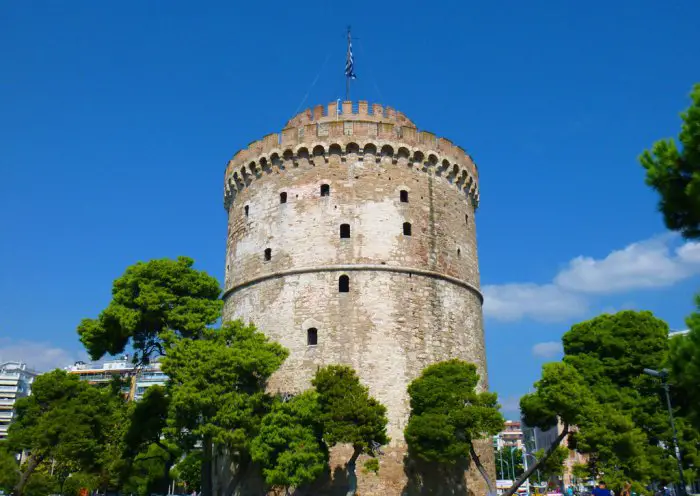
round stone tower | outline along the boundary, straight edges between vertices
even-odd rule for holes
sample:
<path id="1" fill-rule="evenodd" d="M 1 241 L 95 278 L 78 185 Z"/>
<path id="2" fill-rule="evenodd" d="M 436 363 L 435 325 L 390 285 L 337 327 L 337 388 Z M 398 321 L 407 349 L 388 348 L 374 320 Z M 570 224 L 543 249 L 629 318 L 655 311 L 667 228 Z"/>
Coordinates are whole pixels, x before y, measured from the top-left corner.
<path id="1" fill-rule="evenodd" d="M 310 380 L 318 367 L 330 364 L 352 365 L 373 396 L 388 408 L 390 445 L 384 448 L 378 475 L 361 473 L 362 457 L 358 464 L 359 494 L 399 495 L 406 487 L 404 430 L 410 412 L 407 386 L 429 364 L 456 357 L 477 364 L 483 389 L 487 388 L 482 311 L 474 214 L 479 200 L 477 168 L 468 153 L 448 140 L 418 129 L 405 115 L 388 107 L 361 101 L 317 106 L 292 118 L 280 133 L 270 134 L 237 153 L 226 167 L 224 204 L 228 214 L 224 320 L 239 318 L 253 322 L 260 330 L 289 350 L 289 357 L 270 382 L 270 391 L 294 394 L 310 387 Z M 470 469 L 464 494 L 487 494 L 477 474 Z M 493 463 L 489 441 L 480 448 L 487 467 Z M 344 464 L 350 453 L 334 451 L 331 464 Z"/>

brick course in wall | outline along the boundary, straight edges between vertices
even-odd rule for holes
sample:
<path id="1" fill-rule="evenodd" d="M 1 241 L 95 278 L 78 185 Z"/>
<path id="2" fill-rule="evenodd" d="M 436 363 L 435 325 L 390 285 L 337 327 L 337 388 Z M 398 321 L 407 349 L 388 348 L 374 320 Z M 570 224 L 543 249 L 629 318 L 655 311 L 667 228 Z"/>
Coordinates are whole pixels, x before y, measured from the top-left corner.
<path id="1" fill-rule="evenodd" d="M 409 414 L 408 384 L 429 364 L 457 357 L 477 364 L 482 380 L 479 387 L 487 389 L 482 315 L 474 211 L 478 203 L 477 168 L 462 149 L 429 133 L 419 132 L 403 114 L 375 105 L 345 103 L 340 111 L 335 104 L 306 111 L 291 119 L 281 135 L 270 135 L 237 154 L 226 169 L 225 204 L 229 215 L 226 263 L 224 320 L 239 318 L 249 321 L 291 351 L 288 359 L 270 382 L 271 392 L 296 393 L 308 388 L 317 367 L 330 364 L 351 364 L 371 393 L 388 408 L 390 444 L 381 458 L 379 475 L 363 474 L 358 463 L 359 495 L 411 494 L 409 477 L 404 466 L 405 445 L 403 433 Z M 453 486 L 447 494 L 485 494 L 485 487 L 471 468 L 463 492 Z M 494 465 L 488 440 L 480 448 L 487 468 Z M 347 459 L 342 448 L 334 450 L 330 461 L 340 467 Z M 336 494 L 329 484 L 315 488 L 311 494 Z M 216 486 L 222 489 L 227 485 L 220 469 Z M 340 277 L 347 276 L 347 292 L 340 292 Z M 314 329 L 317 343 L 309 345 L 310 329 Z M 322 195 L 322 186 L 327 185 L 328 195 Z M 261 494 L 258 488 L 244 494 Z"/>

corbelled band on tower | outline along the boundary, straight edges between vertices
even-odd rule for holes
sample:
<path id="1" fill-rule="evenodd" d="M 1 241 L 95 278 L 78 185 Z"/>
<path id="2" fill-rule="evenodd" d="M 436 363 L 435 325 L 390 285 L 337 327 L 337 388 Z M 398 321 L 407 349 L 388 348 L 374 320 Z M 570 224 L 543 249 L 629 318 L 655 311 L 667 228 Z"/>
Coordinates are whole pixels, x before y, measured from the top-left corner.
<path id="1" fill-rule="evenodd" d="M 419 131 L 405 115 L 392 109 L 364 102 L 314 107 L 293 117 L 281 133 L 271 134 L 239 151 L 227 165 L 225 179 L 225 205 L 228 216 L 224 319 L 244 318 L 291 351 L 288 358 L 269 385 L 274 392 L 294 394 L 308 388 L 317 367 L 330 364 L 351 364 L 371 393 L 388 408 L 390 445 L 382 458 L 379 476 L 360 476 L 360 494 L 399 495 L 408 483 L 405 472 L 403 431 L 410 411 L 406 387 L 429 364 L 456 357 L 477 364 L 486 389 L 486 368 L 474 213 L 479 201 L 477 168 L 469 155 L 461 148 L 429 132 Z M 472 473 L 468 477 L 470 491 L 480 487 L 480 479 Z M 482 454 L 487 463 L 494 458 L 487 443 Z M 332 453 L 332 462 L 344 463 L 342 453 Z M 330 489 L 318 487 L 313 494 L 329 494 Z"/>

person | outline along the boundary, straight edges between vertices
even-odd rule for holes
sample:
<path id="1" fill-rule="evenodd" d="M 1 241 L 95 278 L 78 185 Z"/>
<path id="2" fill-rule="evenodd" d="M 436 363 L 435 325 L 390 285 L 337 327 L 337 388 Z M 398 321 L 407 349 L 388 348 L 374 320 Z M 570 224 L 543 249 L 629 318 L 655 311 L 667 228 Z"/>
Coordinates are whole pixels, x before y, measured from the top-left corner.
<path id="1" fill-rule="evenodd" d="M 631 496 L 631 483 L 628 481 L 627 480 L 624 484 L 622 489 L 620 493 L 620 496 Z"/>
<path id="2" fill-rule="evenodd" d="M 613 496 L 612 492 L 608 489 L 605 482 L 601 480 L 596 488 L 593 489 L 592 494 L 594 496 Z"/>
<path id="3" fill-rule="evenodd" d="M 574 490 L 572 486 L 568 486 L 567 491 L 566 489 L 567 496 L 573 496 L 574 494 Z"/>

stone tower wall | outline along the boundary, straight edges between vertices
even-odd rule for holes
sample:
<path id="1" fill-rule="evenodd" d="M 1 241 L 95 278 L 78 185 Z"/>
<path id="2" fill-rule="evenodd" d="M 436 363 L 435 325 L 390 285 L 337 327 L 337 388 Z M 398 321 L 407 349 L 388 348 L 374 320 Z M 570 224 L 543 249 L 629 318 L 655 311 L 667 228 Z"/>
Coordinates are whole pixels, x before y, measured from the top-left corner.
<path id="1" fill-rule="evenodd" d="M 380 481 L 360 480 L 361 494 L 400 494 L 391 488 L 402 483 L 403 431 L 409 415 L 408 385 L 428 364 L 455 357 L 476 363 L 486 389 L 485 357 L 474 214 L 478 201 L 477 170 L 468 154 L 448 141 L 417 129 L 404 115 L 377 105 L 343 103 L 340 108 L 333 104 L 302 113 L 290 120 L 285 130 L 250 145 L 231 160 L 226 171 L 225 205 L 229 214 L 226 267 L 224 320 L 239 318 L 254 322 L 263 332 L 290 350 L 290 356 L 269 383 L 271 391 L 295 393 L 308 388 L 317 367 L 330 364 L 351 364 L 371 393 L 388 408 L 390 445 L 387 470 L 380 469 Z M 317 345 L 308 345 L 309 329 L 316 329 Z M 348 292 L 339 291 L 340 277 L 349 279 Z M 349 226 L 349 237 L 340 237 L 342 224 Z M 404 223 L 410 223 L 410 235 L 404 231 Z"/>

